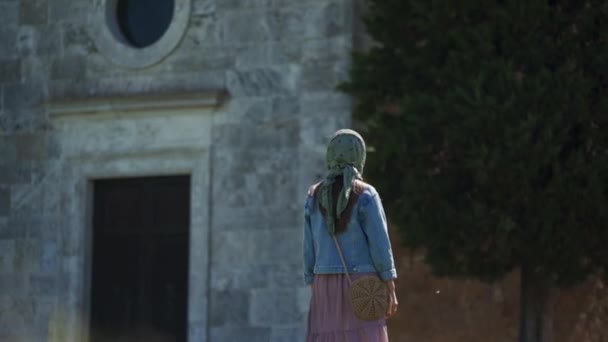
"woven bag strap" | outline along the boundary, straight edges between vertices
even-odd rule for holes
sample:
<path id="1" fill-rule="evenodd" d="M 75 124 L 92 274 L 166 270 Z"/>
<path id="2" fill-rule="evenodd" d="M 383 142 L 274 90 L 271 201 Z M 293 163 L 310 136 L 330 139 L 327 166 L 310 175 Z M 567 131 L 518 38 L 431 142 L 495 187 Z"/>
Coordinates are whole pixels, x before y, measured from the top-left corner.
<path id="1" fill-rule="evenodd" d="M 352 282 L 343 254 L 335 234 L 332 235 L 335 244 L 344 269 L 348 281 L 350 285 Z"/>

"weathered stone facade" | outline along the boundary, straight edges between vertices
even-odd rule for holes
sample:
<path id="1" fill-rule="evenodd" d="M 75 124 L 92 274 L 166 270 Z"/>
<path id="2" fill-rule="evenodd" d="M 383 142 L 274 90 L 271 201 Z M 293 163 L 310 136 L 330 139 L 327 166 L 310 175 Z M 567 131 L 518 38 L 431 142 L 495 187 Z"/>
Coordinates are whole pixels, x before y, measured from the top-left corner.
<path id="1" fill-rule="evenodd" d="M 364 43 L 355 0 L 176 0 L 176 13 L 169 29 L 157 46 L 138 50 L 116 41 L 103 13 L 110 0 L 0 0 L 0 341 L 86 341 L 90 279 L 90 209 L 91 181 L 100 178 L 184 174 L 191 175 L 191 202 L 188 334 L 190 341 L 302 341 L 310 291 L 302 285 L 300 262 L 301 208 L 307 186 L 321 175 L 324 147 L 329 135 L 339 127 L 349 126 L 350 100 L 334 88 L 346 76 L 352 47 Z M 476 282 L 433 278 L 418 256 L 395 246 L 399 275 L 398 294 L 401 304 L 398 315 L 388 323 L 392 341 L 514 341 L 517 330 L 518 295 L 516 274 L 491 287 Z M 556 341 L 579 341 L 600 335 L 586 328 L 597 324 L 592 310 L 586 309 L 589 285 L 556 295 L 553 330 Z M 589 312 L 579 321 L 579 312 Z"/>
<path id="2" fill-rule="evenodd" d="M 90 239 L 89 212 L 90 181 L 98 178 L 189 173 L 192 179 L 191 255 L 188 329 L 189 341 L 302 341 L 309 293 L 302 283 L 300 264 L 301 207 L 307 186 L 318 177 L 323 165 L 322 154 L 328 137 L 335 129 L 350 125 L 350 99 L 334 89 L 346 77 L 353 40 L 354 4 L 349 0 L 176 0 L 176 14 L 168 32 L 174 40 L 140 51 L 112 39 L 104 29 L 106 17 L 99 14 L 111 0 L 0 0 L 0 341 L 80 341 L 87 336 L 89 252 Z"/>

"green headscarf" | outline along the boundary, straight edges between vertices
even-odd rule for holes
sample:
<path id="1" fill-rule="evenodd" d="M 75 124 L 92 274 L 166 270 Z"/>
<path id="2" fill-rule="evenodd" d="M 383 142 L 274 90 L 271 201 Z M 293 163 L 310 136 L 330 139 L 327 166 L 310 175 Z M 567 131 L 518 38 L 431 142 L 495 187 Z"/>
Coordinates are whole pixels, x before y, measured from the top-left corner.
<path id="1" fill-rule="evenodd" d="M 336 132 L 331 139 L 327 147 L 326 162 L 328 172 L 319 189 L 319 205 L 326 210 L 326 221 L 328 230 L 332 235 L 335 231 L 335 222 L 345 210 L 348 204 L 355 179 L 362 179 L 362 175 L 366 157 L 366 152 L 364 140 L 357 132 L 349 129 L 343 129 Z M 335 213 L 337 217 L 334 217 L 332 194 L 332 186 L 338 176 L 343 176 L 343 185 L 337 200 Z"/>

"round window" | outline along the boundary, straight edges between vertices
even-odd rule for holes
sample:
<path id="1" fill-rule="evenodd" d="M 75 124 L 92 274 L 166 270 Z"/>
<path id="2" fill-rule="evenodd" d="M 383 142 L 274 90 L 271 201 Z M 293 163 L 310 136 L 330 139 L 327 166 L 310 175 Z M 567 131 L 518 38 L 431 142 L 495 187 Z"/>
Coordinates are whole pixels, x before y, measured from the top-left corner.
<path id="1" fill-rule="evenodd" d="M 118 0 L 116 6 L 117 23 L 123 36 L 128 43 L 137 48 L 143 48 L 151 45 L 158 41 L 166 32 L 171 22 L 173 16 L 174 0 Z"/>
<path id="2" fill-rule="evenodd" d="M 186 31 L 191 11 L 191 0 L 91 0 L 93 4 L 91 24 L 89 30 L 99 51 L 115 64 L 131 68 L 144 68 L 160 62 L 177 47 Z"/>

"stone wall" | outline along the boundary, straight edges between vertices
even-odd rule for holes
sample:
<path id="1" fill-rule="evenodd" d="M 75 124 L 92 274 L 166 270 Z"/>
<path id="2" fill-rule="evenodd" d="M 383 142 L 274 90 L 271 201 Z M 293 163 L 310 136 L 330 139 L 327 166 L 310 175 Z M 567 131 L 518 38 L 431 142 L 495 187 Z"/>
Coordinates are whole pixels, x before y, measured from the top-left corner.
<path id="1" fill-rule="evenodd" d="M 195 0 L 179 2 L 189 6 L 188 24 L 176 47 L 156 64 L 141 68 L 127 68 L 110 61 L 97 32 L 96 12 L 105 2 L 101 0 L 0 0 L 0 185 L 0 341 L 56 341 L 77 340 L 81 337 L 75 327 L 83 325 L 82 318 L 61 308 L 86 308 L 86 299 L 75 296 L 84 284 L 73 275 L 87 267 L 83 244 L 65 230 L 79 214 L 66 210 L 75 199 L 57 194 L 65 155 L 55 120 L 48 115 L 45 104 L 60 100 L 188 93 L 210 90 L 223 90 L 229 95 L 215 114 L 210 132 L 210 238 L 210 247 L 208 298 L 209 317 L 191 328 L 201 341 L 301 341 L 309 294 L 302 284 L 300 265 L 301 210 L 306 189 L 322 172 L 322 155 L 327 138 L 335 129 L 349 125 L 350 99 L 336 92 L 334 87 L 346 77 L 353 38 L 352 27 L 353 9 L 350 0 Z M 125 54 L 134 53 L 132 48 L 124 47 Z"/>

